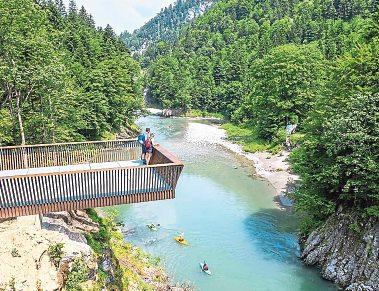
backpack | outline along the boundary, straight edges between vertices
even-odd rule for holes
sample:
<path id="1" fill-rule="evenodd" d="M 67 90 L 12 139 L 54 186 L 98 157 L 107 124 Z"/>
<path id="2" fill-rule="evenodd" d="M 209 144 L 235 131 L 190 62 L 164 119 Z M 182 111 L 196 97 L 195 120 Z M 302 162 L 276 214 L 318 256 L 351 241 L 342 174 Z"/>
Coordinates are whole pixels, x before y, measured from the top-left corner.
<path id="1" fill-rule="evenodd" d="M 145 141 L 145 146 L 146 148 L 150 148 L 151 147 L 151 143 L 150 138 L 147 138 Z"/>
<path id="2" fill-rule="evenodd" d="M 145 136 L 142 132 L 142 134 L 138 135 L 138 143 L 142 145 L 146 144 L 145 143 Z"/>

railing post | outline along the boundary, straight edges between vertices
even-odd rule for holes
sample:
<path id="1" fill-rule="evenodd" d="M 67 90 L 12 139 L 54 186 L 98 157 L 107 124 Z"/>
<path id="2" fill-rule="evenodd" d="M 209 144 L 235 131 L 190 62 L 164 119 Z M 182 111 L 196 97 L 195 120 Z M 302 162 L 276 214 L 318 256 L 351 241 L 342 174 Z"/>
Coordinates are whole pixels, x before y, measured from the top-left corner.
<path id="1" fill-rule="evenodd" d="M 26 151 L 26 150 L 23 146 L 22 151 L 23 160 L 24 168 L 27 169 L 28 167 L 28 157 Z"/>

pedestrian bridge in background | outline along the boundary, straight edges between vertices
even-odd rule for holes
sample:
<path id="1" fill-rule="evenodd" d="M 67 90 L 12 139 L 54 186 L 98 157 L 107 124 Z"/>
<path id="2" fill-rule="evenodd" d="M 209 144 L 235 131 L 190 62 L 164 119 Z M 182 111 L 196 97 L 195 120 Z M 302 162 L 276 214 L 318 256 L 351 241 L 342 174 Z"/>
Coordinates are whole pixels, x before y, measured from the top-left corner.
<path id="1" fill-rule="evenodd" d="M 140 159 L 141 148 L 136 140 L 117 140 L 113 141 L 104 141 L 33 145 L 6 147 L 0 147 L 0 218 L 5 218 L 89 208 L 151 201 L 175 198 L 176 185 L 183 168 L 183 163 L 160 146 L 156 146 L 149 165 L 143 165 Z"/>

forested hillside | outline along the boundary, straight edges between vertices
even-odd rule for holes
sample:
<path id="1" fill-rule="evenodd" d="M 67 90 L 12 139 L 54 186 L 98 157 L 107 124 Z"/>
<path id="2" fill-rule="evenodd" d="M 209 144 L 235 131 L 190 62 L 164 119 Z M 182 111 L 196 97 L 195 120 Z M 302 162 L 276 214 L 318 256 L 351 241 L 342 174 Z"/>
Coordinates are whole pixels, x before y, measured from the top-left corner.
<path id="1" fill-rule="evenodd" d="M 181 30 L 185 25 L 201 15 L 218 0 L 179 0 L 164 9 L 140 28 L 131 33 L 127 31 L 121 33 L 121 39 L 125 42 L 128 47 L 140 61 L 143 66 L 149 64 L 155 57 L 163 52 L 168 48 L 167 44 L 171 44 L 175 43 Z"/>
<path id="2" fill-rule="evenodd" d="M 138 81 L 141 67 L 131 56 L 123 42 L 116 36 L 111 27 L 97 29 L 92 18 L 83 7 L 78 10 L 73 0 L 66 10 L 61 0 L 52 1 L 11 0 L 0 2 L 0 119 L 0 144 L 25 144 L 59 142 L 101 138 L 119 130 L 133 122 L 133 112 L 143 106 Z"/>
<path id="3" fill-rule="evenodd" d="M 308 232 L 332 213 L 338 205 L 352 206 L 366 213 L 379 216 L 379 190 L 377 182 L 379 178 L 378 120 L 379 50 L 377 0 L 266 0 L 260 1 L 230 0 L 217 2 L 205 15 L 197 19 L 191 27 L 185 30 L 174 46 L 163 54 L 149 67 L 147 81 L 152 97 L 167 108 L 180 108 L 186 111 L 196 109 L 221 113 L 232 122 L 253 132 L 252 138 L 259 138 L 268 142 L 281 145 L 285 139 L 285 128 L 287 124 L 297 124 L 300 131 L 305 134 L 303 146 L 293 153 L 294 168 L 303 178 L 300 189 L 294 197 L 297 207 L 304 215 L 304 232 Z"/>

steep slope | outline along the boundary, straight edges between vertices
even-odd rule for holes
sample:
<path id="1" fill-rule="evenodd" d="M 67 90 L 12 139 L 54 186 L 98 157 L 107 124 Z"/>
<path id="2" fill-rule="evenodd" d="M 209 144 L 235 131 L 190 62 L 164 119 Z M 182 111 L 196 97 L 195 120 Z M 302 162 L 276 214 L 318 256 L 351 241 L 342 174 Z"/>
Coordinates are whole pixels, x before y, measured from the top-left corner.
<path id="1" fill-rule="evenodd" d="M 195 18 L 203 14 L 213 3 L 217 2 L 217 0 L 179 0 L 172 5 L 161 10 L 162 11 L 140 28 L 131 33 L 127 31 L 123 32 L 120 37 L 133 52 L 141 52 L 151 45 L 162 41 L 171 43 L 175 42 L 181 27 Z"/>
<path id="2" fill-rule="evenodd" d="M 152 67 L 149 84 L 152 96 L 166 107 L 187 109 L 199 109 L 222 113 L 236 121 L 249 120 L 258 114 L 271 119 L 260 124 L 262 128 L 274 128 L 269 134 L 262 133 L 263 137 L 271 136 L 277 125 L 284 126 L 293 119 L 302 120 L 309 109 L 316 90 L 320 87 L 320 70 L 323 62 L 332 60 L 348 51 L 360 41 L 367 18 L 374 9 L 376 1 L 372 0 L 337 1 L 327 0 L 290 0 L 280 1 L 276 0 L 254 1 L 230 0 L 217 2 L 204 15 L 200 17 L 189 28 L 182 31 L 174 48 L 160 54 Z M 253 93 L 262 97 L 275 96 L 270 104 L 259 102 L 252 97 Z M 297 62 L 299 66 L 302 59 L 306 59 L 302 66 L 303 72 L 291 67 L 292 63 Z M 279 83 L 272 80 L 282 78 L 289 86 L 285 88 L 278 88 Z M 299 76 L 282 74 L 291 69 Z M 303 95 L 306 99 L 294 101 L 295 95 Z M 260 74 L 261 69 L 267 69 L 267 74 Z M 271 95 L 270 88 L 276 91 L 275 95 Z M 270 67 L 271 64 L 278 64 L 277 68 Z M 253 83 L 257 84 L 256 88 L 251 87 Z"/>
<path id="3" fill-rule="evenodd" d="M 324 225 L 316 230 L 310 235 L 305 243 L 305 248 L 302 254 L 302 258 L 306 264 L 319 266 L 323 277 L 327 279 L 335 282 L 347 290 L 379 290 L 379 224 L 378 220 L 373 218 L 362 220 L 356 212 L 346 212 L 341 211 L 331 216 Z"/>

